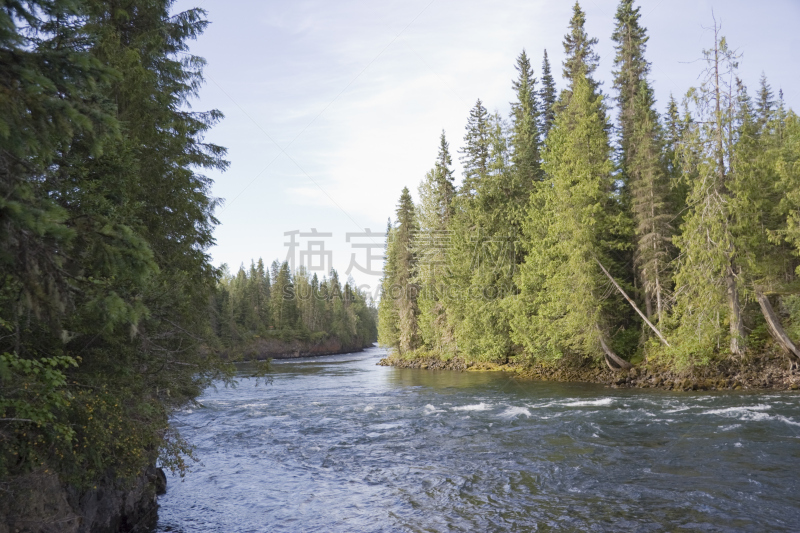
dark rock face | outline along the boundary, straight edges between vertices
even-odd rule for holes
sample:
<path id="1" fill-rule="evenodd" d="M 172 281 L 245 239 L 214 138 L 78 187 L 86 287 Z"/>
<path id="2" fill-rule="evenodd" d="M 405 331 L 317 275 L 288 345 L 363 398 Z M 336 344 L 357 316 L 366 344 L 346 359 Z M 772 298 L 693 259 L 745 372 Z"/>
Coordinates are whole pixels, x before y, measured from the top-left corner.
<path id="1" fill-rule="evenodd" d="M 166 492 L 166 477 L 160 468 L 150 467 L 134 480 L 126 482 L 109 478 L 104 479 L 91 489 L 82 491 L 61 483 L 57 475 L 41 470 L 15 478 L 3 484 L 0 494 L 0 533 L 107 533 L 147 531 L 154 526 L 157 519 L 157 495 Z"/>
<path id="2" fill-rule="evenodd" d="M 151 466 L 146 470 L 145 474 L 147 478 L 155 487 L 156 495 L 162 495 L 166 493 L 166 489 L 167 481 L 166 476 L 162 468 Z"/>

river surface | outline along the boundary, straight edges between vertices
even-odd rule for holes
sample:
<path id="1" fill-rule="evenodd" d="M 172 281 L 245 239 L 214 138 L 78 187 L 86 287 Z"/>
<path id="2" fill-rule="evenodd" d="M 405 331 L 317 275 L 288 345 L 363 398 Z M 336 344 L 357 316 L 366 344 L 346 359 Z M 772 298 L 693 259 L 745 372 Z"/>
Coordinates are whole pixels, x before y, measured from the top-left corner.
<path id="1" fill-rule="evenodd" d="M 237 388 L 208 389 L 199 400 L 203 406 L 177 412 L 172 422 L 195 447 L 199 463 L 183 478 L 169 477 L 167 494 L 161 497 L 157 532 L 314 532 L 669 531 L 800 531 L 800 394 L 788 392 L 677 392 L 609 389 L 599 385 L 520 381 L 504 374 L 399 369 L 375 366 L 383 351 L 375 347 L 362 353 L 274 362 L 271 385 L 241 378 Z"/>

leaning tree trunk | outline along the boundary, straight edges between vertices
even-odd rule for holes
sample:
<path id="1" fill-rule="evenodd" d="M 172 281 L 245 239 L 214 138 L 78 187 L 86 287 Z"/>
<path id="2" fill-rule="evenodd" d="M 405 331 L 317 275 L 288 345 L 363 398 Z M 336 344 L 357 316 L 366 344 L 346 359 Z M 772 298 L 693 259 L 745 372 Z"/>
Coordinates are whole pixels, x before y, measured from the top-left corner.
<path id="1" fill-rule="evenodd" d="M 800 352 L 788 336 L 782 326 L 767 296 L 756 288 L 756 296 L 770 333 L 773 338 L 783 349 L 789 355 L 790 361 L 791 368 L 795 368 L 800 360 Z"/>
<path id="2" fill-rule="evenodd" d="M 633 365 L 616 355 L 609 347 L 605 341 L 603 332 L 599 331 L 599 340 L 604 353 L 604 359 L 607 365 L 612 371 L 625 370 L 632 368 Z M 600 330 L 599 326 L 598 330 Z"/>

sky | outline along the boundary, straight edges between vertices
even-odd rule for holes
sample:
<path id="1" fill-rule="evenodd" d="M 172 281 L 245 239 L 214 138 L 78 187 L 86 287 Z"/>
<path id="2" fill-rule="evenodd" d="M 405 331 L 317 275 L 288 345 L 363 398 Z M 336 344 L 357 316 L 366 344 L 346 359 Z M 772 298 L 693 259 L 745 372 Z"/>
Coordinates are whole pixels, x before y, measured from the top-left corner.
<path id="1" fill-rule="evenodd" d="M 573 1 L 549 0 L 500 1 L 446 0 L 325 1 L 177 0 L 175 11 L 196 7 L 205 9 L 211 25 L 190 47 L 191 52 L 206 59 L 205 84 L 192 104 L 193 110 L 219 109 L 226 118 L 209 132 L 205 140 L 227 147 L 230 166 L 226 172 L 208 174 L 215 180 L 212 195 L 225 201 L 217 211 L 216 245 L 211 249 L 213 262 L 235 269 L 256 259 L 288 261 L 322 275 L 332 265 L 343 280 L 352 275 L 360 287 L 374 293 L 379 282 L 384 231 L 404 186 L 417 198 L 417 186 L 435 161 L 441 130 L 445 130 L 458 177 L 461 173 L 458 157 L 469 112 L 478 97 L 489 110 L 509 115 L 516 56 L 525 48 L 539 78 L 543 49 L 547 50 L 559 90 L 565 86 L 561 78 L 564 36 L 572 13 Z M 800 108 L 800 35 L 795 31 L 800 18 L 800 0 L 637 0 L 649 38 L 647 53 L 660 112 L 672 92 L 679 100 L 702 72 L 702 49 L 712 47 L 714 18 L 720 24 L 730 46 L 741 54 L 739 74 L 754 95 L 763 71 L 775 91 L 782 89 L 788 107 Z M 588 35 L 598 38 L 599 67 L 596 74 L 605 94 L 612 96 L 613 30 L 617 0 L 582 0 Z"/>

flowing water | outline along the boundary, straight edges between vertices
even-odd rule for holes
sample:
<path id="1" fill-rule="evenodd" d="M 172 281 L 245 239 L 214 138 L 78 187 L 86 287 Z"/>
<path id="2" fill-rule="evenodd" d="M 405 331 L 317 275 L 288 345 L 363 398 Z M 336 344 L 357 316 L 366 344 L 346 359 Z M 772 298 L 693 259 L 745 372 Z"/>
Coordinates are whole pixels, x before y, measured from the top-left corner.
<path id="1" fill-rule="evenodd" d="M 200 461 L 184 479 L 170 477 L 167 494 L 160 498 L 158 532 L 385 532 L 584 531 L 800 531 L 800 394 L 785 392 L 737 392 L 699 393 L 609 389 L 599 385 L 527 382 L 499 373 L 465 373 L 387 368 L 374 365 L 385 352 L 375 348 L 357 354 L 274 362 L 271 385 L 241 378 L 238 388 L 209 389 L 200 400 L 204 407 L 187 409 L 174 416 L 174 423 L 195 447 Z"/>

